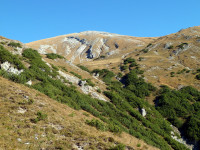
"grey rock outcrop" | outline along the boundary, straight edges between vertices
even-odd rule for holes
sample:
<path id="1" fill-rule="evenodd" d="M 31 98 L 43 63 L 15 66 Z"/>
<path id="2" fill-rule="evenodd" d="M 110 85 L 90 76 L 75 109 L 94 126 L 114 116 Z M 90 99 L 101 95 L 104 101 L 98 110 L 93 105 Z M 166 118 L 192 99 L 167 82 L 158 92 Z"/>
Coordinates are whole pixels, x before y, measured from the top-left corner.
<path id="1" fill-rule="evenodd" d="M 18 75 L 23 72 L 23 68 L 22 70 L 18 70 L 18 69 L 13 67 L 10 63 L 6 61 L 7 62 L 5 62 L 0 65 L 1 66 L 1 70 L 2 69 L 9 73 Z"/>
<path id="2" fill-rule="evenodd" d="M 84 81 L 80 80 L 78 84 L 80 86 L 84 86 L 87 82 L 88 81 Z"/>
<path id="3" fill-rule="evenodd" d="M 176 126 L 170 125 L 172 127 L 173 131 L 171 131 L 171 137 L 178 142 L 183 144 L 188 148 L 191 150 L 195 149 L 194 148 L 194 144 L 188 144 L 187 141 L 188 143 L 187 139 L 186 139 L 183 137 L 181 137 L 181 134 L 179 130 L 177 129 L 179 128 L 174 127 Z M 180 136 L 180 138 L 177 136 L 176 135 L 176 134 Z"/>
<path id="4" fill-rule="evenodd" d="M 172 45 L 172 43 L 170 41 L 168 44 L 167 42 L 164 46 L 165 49 L 169 49 Z"/>
<path id="5" fill-rule="evenodd" d="M 69 81 L 75 85 L 80 87 L 81 91 L 85 94 L 89 94 L 94 98 L 105 101 L 107 101 L 105 97 L 101 94 L 96 92 L 96 89 L 98 89 L 98 87 L 93 87 L 86 84 L 88 82 L 79 79 L 79 78 L 73 76 L 63 72 L 59 70 L 59 72 L 58 70 L 60 76 L 64 77 L 65 79 Z"/>

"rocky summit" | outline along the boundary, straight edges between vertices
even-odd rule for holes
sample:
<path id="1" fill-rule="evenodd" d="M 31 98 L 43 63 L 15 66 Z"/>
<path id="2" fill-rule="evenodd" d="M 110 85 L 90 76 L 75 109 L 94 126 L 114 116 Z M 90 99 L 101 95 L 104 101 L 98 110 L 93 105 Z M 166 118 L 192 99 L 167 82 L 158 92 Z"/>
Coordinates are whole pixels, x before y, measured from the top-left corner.
<path id="1" fill-rule="evenodd" d="M 156 38 L 142 38 L 127 36 L 103 32 L 91 31 L 87 31 L 83 32 L 71 34 L 59 36 L 52 38 L 37 41 L 26 44 L 28 46 L 39 50 L 37 51 L 42 54 L 51 53 L 49 52 L 57 53 L 63 55 L 70 61 L 75 63 L 79 63 L 99 58 L 108 57 L 118 56 L 118 55 L 122 56 L 128 53 L 132 49 L 139 48 L 145 45 L 155 39 Z"/>

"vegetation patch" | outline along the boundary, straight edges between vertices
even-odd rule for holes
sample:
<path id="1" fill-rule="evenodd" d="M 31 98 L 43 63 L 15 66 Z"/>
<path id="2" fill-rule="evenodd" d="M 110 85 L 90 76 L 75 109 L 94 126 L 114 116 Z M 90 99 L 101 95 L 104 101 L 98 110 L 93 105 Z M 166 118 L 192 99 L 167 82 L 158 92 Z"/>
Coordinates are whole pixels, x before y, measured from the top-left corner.
<path id="1" fill-rule="evenodd" d="M 177 46 L 177 47 L 181 49 L 184 49 L 185 46 L 188 46 L 188 43 L 183 43 Z"/>
<path id="2" fill-rule="evenodd" d="M 171 77 L 174 77 L 175 76 L 175 72 L 170 72 Z"/>
<path id="3" fill-rule="evenodd" d="M 135 63 L 136 62 L 135 59 L 134 59 L 130 57 L 126 59 L 125 58 L 124 63 L 125 65 L 129 63 Z"/>
<path id="4" fill-rule="evenodd" d="M 144 53 L 148 53 L 149 50 L 147 49 L 143 49 L 142 52 Z"/>
<path id="5" fill-rule="evenodd" d="M 108 131 L 116 133 L 121 133 L 122 132 L 121 128 L 114 124 L 113 123 L 106 125 L 102 122 L 96 119 L 91 119 L 93 120 L 86 120 L 86 124 L 91 125 L 89 126 L 93 126 L 102 131 Z"/>
<path id="6" fill-rule="evenodd" d="M 174 47 L 175 46 L 171 45 L 167 48 L 169 49 L 173 49 Z"/>
<path id="7" fill-rule="evenodd" d="M 53 60 L 59 58 L 60 59 L 64 59 L 64 57 L 60 55 L 53 53 L 50 53 L 46 54 L 46 57 Z"/>
<path id="8" fill-rule="evenodd" d="M 101 69 L 96 69 L 92 71 L 92 73 L 99 74 L 99 75 L 105 83 L 109 84 L 112 80 L 112 79 L 115 75 L 113 72 L 108 70 L 109 69 L 105 69 L 99 70 Z"/>
<path id="9" fill-rule="evenodd" d="M 200 125 L 198 120 L 200 119 L 198 115 L 200 115 L 200 92 L 193 88 L 188 86 L 189 87 L 184 87 L 178 91 L 169 89 L 169 88 L 165 86 L 164 85 L 160 91 L 160 96 L 157 97 L 155 101 L 157 106 L 156 109 L 175 126 L 180 129 L 184 129 L 186 131 L 185 135 L 192 140 L 194 140 L 199 141 L 200 139 L 199 128 L 200 130 Z"/>
<path id="10" fill-rule="evenodd" d="M 36 123 L 42 120 L 46 120 L 47 116 L 47 114 L 43 113 L 39 111 L 39 113 L 38 111 L 36 115 L 38 116 L 34 119 L 31 119 L 31 122 Z"/>
<path id="11" fill-rule="evenodd" d="M 22 48 L 22 45 L 19 43 L 13 42 L 11 42 L 7 45 L 13 47 L 17 47 Z"/>
<path id="12" fill-rule="evenodd" d="M 121 144 L 119 144 L 109 149 L 110 150 L 125 150 L 125 145 Z"/>
<path id="13" fill-rule="evenodd" d="M 87 83 L 88 85 L 94 87 L 96 85 L 90 80 L 92 79 L 84 79 Z"/>
<path id="14" fill-rule="evenodd" d="M 199 80 L 200 80 L 200 74 L 198 74 L 197 76 L 196 74 L 196 79 Z"/>
<path id="15" fill-rule="evenodd" d="M 85 71 L 90 72 L 88 73 L 92 72 L 86 67 L 82 65 L 77 65 L 78 67 Z"/>
<path id="16" fill-rule="evenodd" d="M 76 73 L 71 71 L 70 73 L 79 78 L 80 79 L 82 79 L 82 76 Z"/>

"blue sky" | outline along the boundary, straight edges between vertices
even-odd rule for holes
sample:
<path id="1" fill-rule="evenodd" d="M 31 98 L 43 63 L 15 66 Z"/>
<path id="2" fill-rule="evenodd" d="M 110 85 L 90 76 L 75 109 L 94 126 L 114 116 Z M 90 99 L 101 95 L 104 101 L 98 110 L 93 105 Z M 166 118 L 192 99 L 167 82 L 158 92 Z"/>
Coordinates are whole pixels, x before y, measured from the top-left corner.
<path id="1" fill-rule="evenodd" d="M 25 43 L 55 36 L 77 32 L 91 30 L 102 31 L 126 35 L 144 37 L 150 37 L 161 36 L 176 32 L 181 29 L 193 26 L 200 25 L 200 0 L 126 0 L 51 0 L 0 0 L 0 35 L 12 39 L 20 40 Z"/>

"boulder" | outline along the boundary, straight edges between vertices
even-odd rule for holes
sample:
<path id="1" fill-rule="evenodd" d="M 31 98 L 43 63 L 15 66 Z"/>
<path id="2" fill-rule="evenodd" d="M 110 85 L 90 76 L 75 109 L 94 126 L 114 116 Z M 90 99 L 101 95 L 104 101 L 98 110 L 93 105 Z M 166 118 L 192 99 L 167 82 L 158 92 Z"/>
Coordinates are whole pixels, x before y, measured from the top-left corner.
<path id="1" fill-rule="evenodd" d="M 7 62 L 2 63 L 1 65 L 1 69 L 5 70 L 6 72 L 10 67 L 10 63 L 6 61 Z"/>
<path id="2" fill-rule="evenodd" d="M 32 85 L 32 81 L 30 79 L 27 83 L 26 81 L 26 84 L 31 86 Z"/>
<path id="3" fill-rule="evenodd" d="M 139 110 L 141 111 L 140 112 L 143 117 L 145 117 L 147 113 L 145 109 L 143 108 Z"/>

